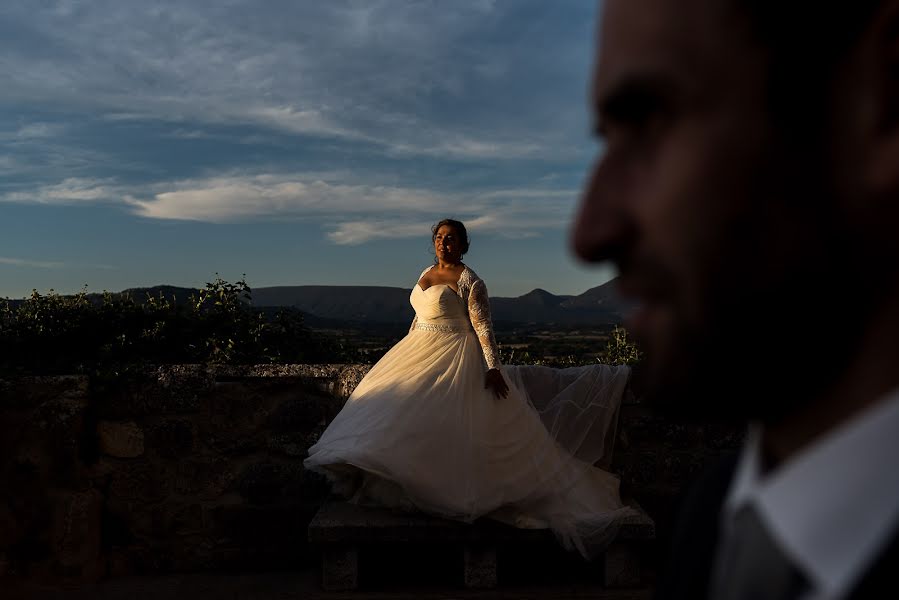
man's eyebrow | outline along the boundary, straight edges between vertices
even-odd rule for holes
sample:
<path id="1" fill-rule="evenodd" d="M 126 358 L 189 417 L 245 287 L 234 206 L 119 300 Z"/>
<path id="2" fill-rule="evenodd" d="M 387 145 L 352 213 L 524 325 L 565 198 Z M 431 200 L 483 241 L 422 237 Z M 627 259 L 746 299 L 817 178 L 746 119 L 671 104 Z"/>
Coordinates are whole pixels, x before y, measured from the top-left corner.
<path id="1" fill-rule="evenodd" d="M 626 121 L 634 115 L 640 113 L 655 104 L 665 103 L 672 92 L 673 85 L 669 79 L 659 74 L 641 74 L 626 77 L 612 84 L 607 91 L 598 92 L 594 108 L 597 122 L 595 127 L 598 131 L 602 129 L 602 123 L 610 121 L 614 122 Z"/>

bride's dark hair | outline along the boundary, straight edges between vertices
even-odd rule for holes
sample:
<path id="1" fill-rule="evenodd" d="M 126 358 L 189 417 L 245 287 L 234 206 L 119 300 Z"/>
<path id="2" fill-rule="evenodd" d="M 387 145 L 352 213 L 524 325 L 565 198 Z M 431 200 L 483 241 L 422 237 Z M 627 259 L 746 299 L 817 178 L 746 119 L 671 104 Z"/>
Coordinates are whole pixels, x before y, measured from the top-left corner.
<path id="1" fill-rule="evenodd" d="M 468 252 L 469 248 L 470 242 L 465 225 L 460 221 L 452 219 L 442 219 L 431 227 L 432 235 L 432 244 L 431 251 L 433 251 L 433 245 L 436 239 L 437 232 L 439 228 L 445 225 L 453 228 L 461 239 L 462 247 L 461 256 Z"/>

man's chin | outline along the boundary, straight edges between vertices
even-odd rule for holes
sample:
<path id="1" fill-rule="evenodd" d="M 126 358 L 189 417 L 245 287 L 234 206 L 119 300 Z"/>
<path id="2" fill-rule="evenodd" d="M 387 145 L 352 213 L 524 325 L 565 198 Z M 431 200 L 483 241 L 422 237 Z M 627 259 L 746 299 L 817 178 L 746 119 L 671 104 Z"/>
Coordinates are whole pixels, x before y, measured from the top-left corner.
<path id="1" fill-rule="evenodd" d="M 660 348 L 649 344 L 644 345 L 644 359 L 635 366 L 632 380 L 634 389 L 649 405 L 673 419 L 696 419 L 727 422 L 742 422 L 757 417 L 760 407 L 759 396 L 764 394 L 757 386 L 761 381 L 750 381 L 748 364 L 738 366 L 728 359 L 726 349 L 715 353 L 703 352 L 700 346 L 689 343 L 686 335 L 679 335 L 677 347 Z"/>
<path id="2" fill-rule="evenodd" d="M 646 378 L 644 382 L 635 385 L 637 391 L 648 405 L 673 420 L 689 420 L 714 421 L 740 423 L 752 418 L 749 402 L 737 397 L 733 390 L 729 390 L 702 376 L 694 377 L 672 376 L 665 374 L 641 374 L 639 365 L 635 370 L 634 379 Z"/>
<path id="3" fill-rule="evenodd" d="M 767 366 L 759 362 L 748 346 L 726 347 L 722 345 L 712 347 L 714 351 L 682 342 L 678 351 L 661 355 L 647 351 L 642 362 L 634 367 L 632 388 L 646 403 L 673 420 L 679 419 L 738 423 L 750 421 L 775 422 L 806 404 L 814 387 L 807 376 L 812 371 L 814 365 L 794 363 L 795 371 L 791 372 L 792 378 L 784 378 L 773 371 L 786 366 Z"/>

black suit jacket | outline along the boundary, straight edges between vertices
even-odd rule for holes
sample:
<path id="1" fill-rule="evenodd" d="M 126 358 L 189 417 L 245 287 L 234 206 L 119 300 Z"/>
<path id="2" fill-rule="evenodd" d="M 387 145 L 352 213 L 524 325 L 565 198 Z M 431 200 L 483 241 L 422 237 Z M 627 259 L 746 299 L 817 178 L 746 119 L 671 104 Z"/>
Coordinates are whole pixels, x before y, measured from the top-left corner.
<path id="1" fill-rule="evenodd" d="M 739 452 L 728 455 L 713 466 L 692 486 L 681 502 L 672 534 L 672 546 L 655 590 L 655 600 L 707 600 L 709 581 L 719 533 L 719 515 L 738 464 Z M 890 541 L 848 596 L 846 600 L 880 600 L 899 597 L 899 531 L 895 530 Z"/>

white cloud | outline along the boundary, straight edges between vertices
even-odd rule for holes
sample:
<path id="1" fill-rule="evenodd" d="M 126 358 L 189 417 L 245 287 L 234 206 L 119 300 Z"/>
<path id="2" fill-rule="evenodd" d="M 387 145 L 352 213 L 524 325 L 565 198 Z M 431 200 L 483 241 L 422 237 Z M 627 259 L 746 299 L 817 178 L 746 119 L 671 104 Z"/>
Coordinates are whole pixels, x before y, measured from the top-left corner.
<path id="1" fill-rule="evenodd" d="M 300 217 L 317 217 L 354 214 L 433 212 L 449 201 L 444 195 L 431 190 L 367 184 L 349 184 L 323 180 L 314 176 L 261 174 L 257 175 L 224 177 L 160 184 L 155 188 L 166 190 L 155 193 L 151 199 L 142 199 L 131 193 L 123 198 L 141 216 L 157 219 L 180 219 L 217 223 L 243 221 L 255 218 Z"/>
<path id="2" fill-rule="evenodd" d="M 409 221 L 401 219 L 392 221 L 374 220 L 342 222 L 336 225 L 327 235 L 328 239 L 337 245 L 359 245 L 369 242 L 382 239 L 413 238 L 420 237 L 429 231 L 434 221 Z M 541 235 L 540 231 L 546 229 L 546 223 L 539 223 L 527 218 L 522 218 L 513 214 L 502 216 L 494 214 L 477 216 L 470 218 L 463 218 L 466 228 L 470 232 L 481 232 L 490 233 L 507 238 L 522 238 L 537 237 Z"/>
<path id="3" fill-rule="evenodd" d="M 476 159 L 513 159 L 533 157 L 538 157 L 546 149 L 535 143 L 522 140 L 514 141 L 482 140 L 446 132 L 432 134 L 432 138 L 438 141 L 432 145 L 421 145 L 402 143 L 389 146 L 388 151 L 393 154 L 427 155 L 435 157 Z"/>
<path id="4" fill-rule="evenodd" d="M 487 192 L 483 195 L 484 198 L 497 199 L 537 199 L 541 200 L 554 199 L 566 199 L 577 198 L 581 191 L 577 189 L 551 189 L 525 188 L 523 189 L 504 189 Z M 540 178 L 541 181 L 546 178 Z"/>
<path id="5" fill-rule="evenodd" d="M 61 134 L 65 128 L 64 125 L 39 122 L 22 125 L 13 136 L 18 140 L 23 140 L 52 137 Z"/>
<path id="6" fill-rule="evenodd" d="M 355 221 L 339 223 L 333 231 L 327 233 L 328 239 L 337 245 L 357 245 L 376 240 L 416 237 L 421 237 L 423 233 L 429 230 L 431 223 L 426 221 L 399 223 L 391 221 L 381 221 L 370 220 L 366 221 Z"/>
<path id="7" fill-rule="evenodd" d="M 0 264 L 33 268 L 50 269 L 73 268 L 82 268 L 108 270 L 117 270 L 119 267 L 113 265 L 88 263 L 78 263 L 58 261 L 40 261 L 27 259 L 7 257 L 0 257 Z"/>
<path id="8" fill-rule="evenodd" d="M 40 186 L 35 189 L 27 191 L 13 191 L 0 195 L 0 201 L 23 203 L 56 204 L 91 203 L 112 199 L 116 197 L 118 192 L 116 186 L 110 185 L 110 180 L 72 177 L 64 179 L 61 183 Z"/>
<path id="9" fill-rule="evenodd" d="M 212 223 L 238 223 L 264 220 L 304 219 L 322 222 L 328 239 L 337 244 L 359 244 L 378 239 L 420 236 L 437 217 L 451 213 L 465 220 L 470 230 L 491 232 L 506 237 L 529 237 L 545 230 L 565 227 L 578 196 L 574 190 L 539 189 L 535 187 L 453 191 L 385 184 L 381 182 L 364 181 L 346 172 L 335 172 L 232 174 L 204 178 L 126 186 L 111 180 L 71 178 L 26 192 L 18 191 L 0 194 L 0 201 L 69 204 L 121 203 L 131 208 L 135 215 L 156 220 L 179 220 Z"/>
<path id="10" fill-rule="evenodd" d="M 50 269 L 63 267 L 66 263 L 55 261 L 38 261 L 25 259 L 5 257 L 0 257 L 0 264 L 4 264 L 16 266 L 39 268 L 46 268 Z"/>
<path id="11" fill-rule="evenodd" d="M 245 112 L 245 117 L 260 124 L 268 125 L 277 130 L 290 133 L 354 139 L 368 139 L 363 133 L 342 128 L 325 116 L 321 110 L 315 109 L 301 109 L 290 106 L 260 106 L 237 109 L 236 114 L 229 115 L 240 120 L 240 112 Z"/>
<path id="12" fill-rule="evenodd" d="M 13 155 L 7 154 L 0 154 L 0 173 L 9 174 L 16 173 L 19 163 Z"/>
<path id="13" fill-rule="evenodd" d="M 196 129 L 189 129 L 179 128 L 162 135 L 166 137 L 178 139 L 213 139 L 217 136 L 204 131 Z"/>
<path id="14" fill-rule="evenodd" d="M 66 125 L 59 123 L 51 123 L 37 121 L 33 122 L 21 124 L 15 129 L 0 130 L 0 142 L 14 146 L 19 146 L 23 144 L 28 144 L 34 141 L 41 141 L 61 135 L 66 129 Z"/>
<path id="15" fill-rule="evenodd" d="M 463 220 L 469 232 L 483 232 L 510 239 L 538 237 L 547 229 L 558 229 L 567 226 L 567 219 L 555 213 L 536 211 L 506 206 L 497 208 L 466 212 L 458 211 L 454 213 Z M 411 220 L 400 215 L 398 218 L 390 221 L 378 219 L 345 221 L 337 224 L 327 235 L 329 240 L 338 245 L 359 245 L 375 240 L 420 237 L 431 228 L 434 220 Z M 431 216 L 444 214 L 435 211 Z"/>
<path id="16" fill-rule="evenodd" d="M 135 119 L 196 124 L 251 125 L 282 133 L 371 143 L 388 153 L 439 156 L 467 159 L 571 156 L 573 135 L 587 118 L 571 119 L 572 114 L 587 113 L 579 85 L 554 93 L 547 81 L 566 69 L 586 80 L 586 68 L 571 59 L 572 53 L 588 65 L 591 39 L 569 36 L 538 44 L 524 37 L 507 35 L 516 25 L 511 5 L 482 0 L 433 4 L 401 1 L 283 3 L 261 6 L 249 1 L 183 3 L 125 1 L 42 7 L 25 1 L 4 5 L 4 19 L 21 34 L 0 44 L 0 69 L 7 83 L 0 105 L 57 109 L 115 120 Z M 37 128 L 24 134 L 50 134 Z M 536 88 L 522 94 L 528 83 Z"/>

